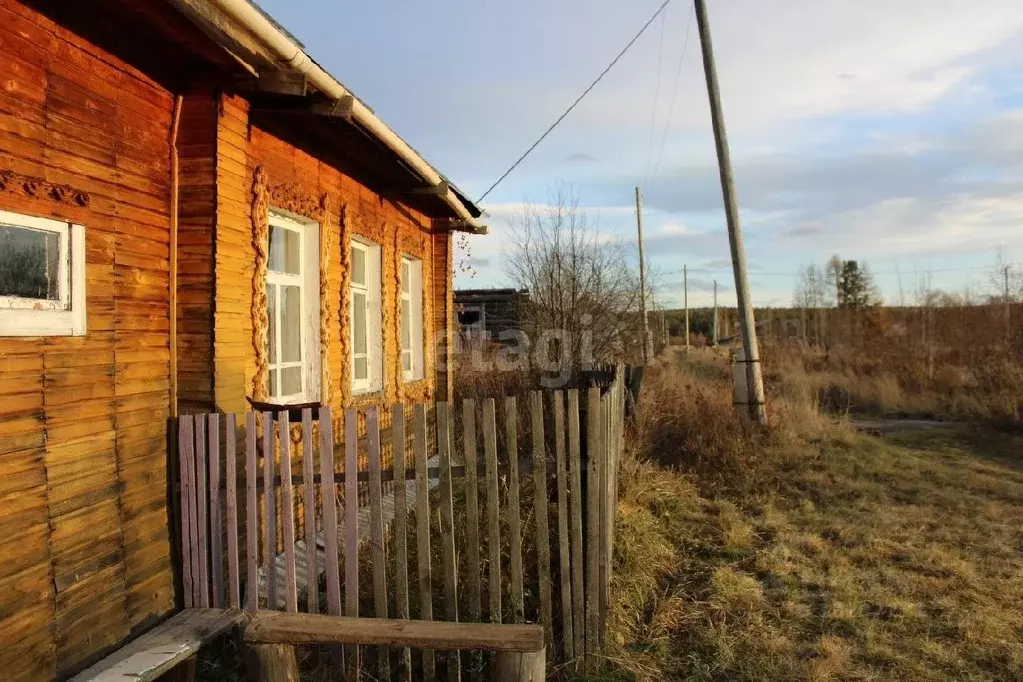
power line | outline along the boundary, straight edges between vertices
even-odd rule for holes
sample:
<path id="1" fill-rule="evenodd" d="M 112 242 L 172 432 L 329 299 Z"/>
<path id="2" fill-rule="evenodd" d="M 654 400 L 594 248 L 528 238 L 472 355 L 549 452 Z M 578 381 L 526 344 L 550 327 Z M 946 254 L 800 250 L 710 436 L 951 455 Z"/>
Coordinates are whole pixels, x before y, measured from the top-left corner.
<path id="1" fill-rule="evenodd" d="M 678 86 L 682 70 L 684 59 L 686 55 L 694 14 L 694 9 L 689 12 L 689 21 L 687 25 L 682 51 L 680 55 L 672 88 L 672 96 L 670 101 L 664 128 L 661 138 L 660 147 L 654 169 L 648 182 L 652 184 L 657 176 L 665 147 L 666 139 L 674 107 L 678 92 Z"/>
<path id="2" fill-rule="evenodd" d="M 550 134 L 589 93 L 618 62 L 669 4 L 672 0 L 665 0 L 658 9 L 610 63 L 584 91 L 547 129 L 478 199 L 476 203 L 480 203 Z"/>
<path id="3" fill-rule="evenodd" d="M 649 174 L 653 153 L 653 149 L 656 126 L 656 116 L 659 103 L 659 96 L 661 84 L 661 76 L 663 57 L 664 32 L 666 23 L 667 13 L 666 11 L 661 14 L 660 35 L 658 47 L 657 64 L 654 99 L 651 114 L 650 130 L 643 184 L 647 187 L 649 180 Z"/>
<path id="4" fill-rule="evenodd" d="M 992 270 L 992 265 L 973 266 L 949 268 L 923 269 L 916 269 L 911 272 L 894 270 L 890 271 L 878 271 L 870 270 L 871 276 L 881 276 L 923 274 L 950 272 L 958 272 Z M 797 278 L 801 274 L 797 272 L 768 272 L 751 270 L 750 275 L 754 277 L 763 276 Z M 688 268 L 689 272 L 713 273 L 726 272 L 731 272 L 731 268 L 727 267 L 707 268 Z M 682 274 L 682 268 L 658 273 L 663 275 Z M 1013 267 L 1023 265 L 1023 262 L 1006 264 Z"/>

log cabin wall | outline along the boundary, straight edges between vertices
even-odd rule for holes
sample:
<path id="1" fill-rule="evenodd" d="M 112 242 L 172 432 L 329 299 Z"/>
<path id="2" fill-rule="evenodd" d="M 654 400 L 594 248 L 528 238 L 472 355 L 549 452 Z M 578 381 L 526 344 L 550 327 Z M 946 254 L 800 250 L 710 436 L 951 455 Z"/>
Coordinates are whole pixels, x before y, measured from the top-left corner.
<path id="1" fill-rule="evenodd" d="M 71 673 L 175 607 L 167 523 L 166 434 L 169 398 L 169 134 L 173 105 L 172 93 L 138 69 L 19 1 L 0 0 L 0 209 L 84 224 L 86 231 L 87 335 L 78 337 L 0 337 L 0 643 L 0 668 L 5 679 L 46 679 Z M 44 3 L 62 12 L 59 3 Z"/>
<path id="2" fill-rule="evenodd" d="M 343 407 L 408 403 L 446 397 L 447 372 L 436 372 L 435 347 L 438 332 L 445 338 L 451 331 L 451 278 L 450 233 L 435 233 L 430 217 L 392 202 L 328 163 L 251 123 L 247 99 L 226 93 L 220 101 L 216 199 L 217 203 L 214 332 L 215 336 L 214 389 L 217 410 L 236 413 L 249 409 L 247 398 L 253 398 L 257 367 L 253 328 L 253 279 L 256 257 L 253 236 L 253 189 L 258 168 L 265 174 L 270 206 L 298 213 L 315 212 L 307 216 L 321 222 L 321 233 L 328 240 L 327 297 L 326 351 L 330 394 L 323 400 L 334 408 L 337 438 L 342 434 Z M 369 395 L 353 395 L 350 382 L 347 252 L 353 235 L 380 244 L 384 364 L 383 390 Z M 402 253 L 423 261 L 424 379 L 407 384 L 401 377 L 399 341 L 399 264 Z M 383 414 L 381 427 L 389 427 L 389 414 Z"/>

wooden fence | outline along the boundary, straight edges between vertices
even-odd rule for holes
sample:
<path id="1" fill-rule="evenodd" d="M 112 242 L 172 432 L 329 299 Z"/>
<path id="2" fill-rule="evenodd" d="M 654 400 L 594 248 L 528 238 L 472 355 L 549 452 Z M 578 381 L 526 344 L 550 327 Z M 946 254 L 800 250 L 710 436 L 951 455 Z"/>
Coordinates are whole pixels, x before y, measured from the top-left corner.
<path id="1" fill-rule="evenodd" d="M 300 425 L 291 424 L 289 412 L 182 416 L 179 423 L 181 562 L 185 606 L 258 609 L 403 619 L 543 624 L 549 659 L 593 669 L 600 663 L 609 590 L 618 468 L 624 437 L 624 390 L 621 370 L 608 388 L 529 393 L 524 411 L 515 397 L 462 400 L 460 411 L 451 403 L 391 407 L 391 466 L 381 463 L 380 408 L 365 408 L 362 431 L 357 409 L 345 410 L 342 437 L 335 438 L 330 408 L 301 411 Z M 425 649 L 413 664 L 410 650 L 393 652 L 347 646 L 343 656 L 350 673 L 361 665 L 375 667 L 382 679 L 436 676 L 438 668 L 456 680 L 464 669 L 477 679 L 484 665 L 477 653 L 437 655 Z"/>

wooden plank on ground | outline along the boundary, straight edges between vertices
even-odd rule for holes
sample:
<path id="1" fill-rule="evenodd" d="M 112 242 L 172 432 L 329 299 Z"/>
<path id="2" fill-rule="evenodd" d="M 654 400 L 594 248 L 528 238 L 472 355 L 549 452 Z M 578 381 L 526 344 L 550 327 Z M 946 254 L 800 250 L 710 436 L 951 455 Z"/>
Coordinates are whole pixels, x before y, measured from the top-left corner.
<path id="1" fill-rule="evenodd" d="M 406 437 L 404 405 L 397 403 L 392 408 L 392 426 L 393 458 L 392 465 L 395 483 L 394 490 L 394 544 L 396 617 L 407 621 L 410 617 L 408 585 L 407 523 L 408 506 L 406 474 Z M 411 649 L 405 646 L 401 651 L 399 666 L 399 679 L 407 682 L 411 682 Z"/>
<path id="2" fill-rule="evenodd" d="M 571 566 L 570 555 L 568 486 L 567 480 L 564 394 L 560 390 L 552 393 L 554 404 L 553 412 L 555 431 L 555 456 L 558 508 L 558 535 L 559 569 L 564 661 L 572 661 L 575 657 L 574 648 Z"/>
<path id="3" fill-rule="evenodd" d="M 359 591 L 358 548 L 359 544 L 358 521 L 358 483 L 357 479 L 358 463 L 357 441 L 358 437 L 358 410 L 348 407 L 345 411 L 345 515 L 344 519 L 345 541 L 345 614 L 350 617 L 359 617 Z M 345 646 L 346 667 L 349 680 L 358 680 L 360 666 L 358 645 Z"/>
<path id="4" fill-rule="evenodd" d="M 291 467 L 291 431 L 288 411 L 282 410 L 278 414 L 282 486 L 282 525 L 285 561 L 285 609 L 290 612 L 297 612 L 297 583 L 295 553 L 294 510 L 294 497 Z M 272 572 L 276 572 L 276 562 L 267 569 Z"/>
<path id="5" fill-rule="evenodd" d="M 146 682 L 154 680 L 197 653 L 202 646 L 246 621 L 246 614 L 236 610 L 208 609 L 186 609 L 113 653 L 73 678 L 70 682 L 123 682 L 127 680 L 134 682 Z"/>
<path id="6" fill-rule="evenodd" d="M 466 555 L 468 570 L 466 571 L 467 589 L 468 622 L 481 622 L 481 608 L 480 553 L 478 482 L 478 452 L 475 419 L 475 400 L 465 399 L 462 404 L 463 442 L 463 461 L 465 469 L 464 485 L 466 516 Z M 471 679 L 478 680 L 481 674 L 482 658 L 478 651 L 473 651 L 470 656 L 469 670 Z"/>
<path id="7" fill-rule="evenodd" d="M 319 601 L 318 586 L 318 573 L 316 559 L 316 497 L 314 475 L 315 471 L 312 412 L 311 408 L 304 408 L 302 412 L 303 476 L 303 495 L 306 574 L 307 608 L 308 613 L 317 613 Z"/>
<path id="8" fill-rule="evenodd" d="M 384 541 L 381 470 L 382 470 L 378 406 L 373 406 L 366 411 L 366 423 L 368 450 L 371 550 L 375 614 L 377 618 L 388 618 L 386 555 Z M 378 653 L 378 667 L 380 678 L 386 680 L 390 679 L 389 653 L 387 647 L 381 647 Z"/>
<path id="9" fill-rule="evenodd" d="M 487 515 L 489 566 L 488 599 L 491 623 L 502 623 L 502 609 L 501 594 L 502 588 L 500 534 L 500 511 L 495 404 L 494 398 L 486 398 L 483 403 L 483 432 L 485 459 L 485 472 L 487 495 Z"/>
<path id="10" fill-rule="evenodd" d="M 263 560 L 267 581 L 267 609 L 277 609 L 276 532 L 276 510 L 274 476 L 274 421 L 270 412 L 262 412 L 263 436 L 263 464 L 265 513 L 264 522 L 266 529 L 264 544 Z"/>
<path id="11" fill-rule="evenodd" d="M 237 423 L 235 414 L 228 414 L 226 418 L 225 441 L 226 510 L 228 567 L 228 604 L 231 609 L 241 609 L 240 594 L 237 502 L 237 462 L 236 434 Z"/>
<path id="12" fill-rule="evenodd" d="M 258 574 L 258 541 L 259 535 L 257 482 L 258 476 L 256 412 L 250 410 L 246 415 L 246 527 L 245 531 L 246 541 L 246 611 L 253 612 L 258 610 L 259 585 Z"/>
<path id="13" fill-rule="evenodd" d="M 586 666 L 588 671 L 594 671 L 598 660 L 600 569 L 600 506 L 601 492 L 599 488 L 602 444 L 601 404 L 600 389 L 596 387 L 589 387 L 587 398 L 587 478 L 586 551 Z"/>
<path id="14" fill-rule="evenodd" d="M 574 650 L 576 661 L 585 655 L 584 565 L 583 554 L 583 508 L 580 411 L 579 393 L 577 389 L 570 389 L 567 394 L 568 402 L 568 437 L 569 453 L 571 521 L 571 576 L 572 582 Z"/>
<path id="15" fill-rule="evenodd" d="M 215 413 L 207 414 L 209 485 L 209 516 L 211 535 L 210 543 L 211 551 L 212 585 L 212 595 L 211 606 L 215 608 L 223 608 L 223 572 L 222 527 L 220 497 L 220 476 L 219 415 Z"/>
<path id="16" fill-rule="evenodd" d="M 510 396 L 505 398 L 505 443 L 508 462 L 508 517 L 510 548 L 509 566 L 510 576 L 510 593 L 512 604 L 512 621 L 517 624 L 525 622 L 524 609 L 524 594 L 522 569 L 520 503 L 520 486 L 517 423 L 518 419 L 516 397 Z"/>
<path id="17" fill-rule="evenodd" d="M 425 404 L 416 404 L 413 408 L 413 445 L 416 473 L 416 493 L 417 547 L 418 574 L 417 578 L 420 608 L 419 621 L 433 621 L 432 588 L 432 573 L 430 555 L 430 518 L 429 485 L 427 467 L 427 431 L 426 408 Z M 435 658 L 432 649 L 422 649 L 424 677 L 431 680 L 435 678 Z"/>
<path id="18" fill-rule="evenodd" d="M 439 401 L 436 405 L 437 425 L 437 438 L 440 469 L 440 529 L 442 541 L 442 550 L 446 611 L 445 616 L 449 622 L 458 622 L 457 572 L 453 520 L 453 486 L 451 468 L 451 414 L 450 403 Z M 458 650 L 450 652 L 447 661 L 448 680 L 455 682 L 460 679 L 460 657 Z"/>
<path id="19" fill-rule="evenodd" d="M 547 647 L 553 652 L 552 594 L 547 496 L 546 450 L 542 393 L 538 391 L 532 391 L 530 395 L 530 412 L 533 458 L 534 502 L 540 602 L 540 622 L 545 628 Z"/>
<path id="20" fill-rule="evenodd" d="M 195 419 L 195 433 L 196 455 L 195 470 L 197 525 L 198 531 L 197 540 L 199 551 L 199 597 L 196 604 L 202 608 L 209 608 L 208 532 L 207 509 L 206 453 L 205 420 L 200 416 Z"/>
<path id="21" fill-rule="evenodd" d="M 320 471 L 325 560 L 326 593 L 328 614 L 337 616 L 341 614 L 339 556 L 338 545 L 336 491 L 334 480 L 333 431 L 331 408 L 321 407 L 319 412 L 320 434 Z"/>
<path id="22" fill-rule="evenodd" d="M 194 485 L 191 479 L 190 462 L 194 461 L 193 450 L 193 416 L 184 415 L 179 418 L 179 433 L 178 437 L 179 455 L 181 514 L 181 554 L 183 597 L 185 608 L 191 608 L 193 604 L 194 589 L 193 582 L 193 561 L 195 548 L 193 538 L 191 516 L 194 497 Z"/>

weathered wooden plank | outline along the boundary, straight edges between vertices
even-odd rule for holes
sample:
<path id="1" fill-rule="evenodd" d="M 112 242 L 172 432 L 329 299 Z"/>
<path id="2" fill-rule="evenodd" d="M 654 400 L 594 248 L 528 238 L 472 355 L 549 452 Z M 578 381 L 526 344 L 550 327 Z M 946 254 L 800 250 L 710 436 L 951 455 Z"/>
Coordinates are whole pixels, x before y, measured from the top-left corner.
<path id="1" fill-rule="evenodd" d="M 256 414 L 253 410 L 246 414 L 246 562 L 246 611 L 255 612 L 258 608 L 258 536 L 259 538 L 257 483 L 258 474 L 257 459 L 257 437 Z"/>
<path id="2" fill-rule="evenodd" d="M 291 473 L 291 440 L 290 417 L 288 410 L 281 410 L 278 414 L 280 453 L 282 484 L 282 526 L 285 561 L 285 609 L 290 612 L 297 612 L 297 584 L 295 552 L 294 503 L 294 486 Z M 274 570 L 274 566 L 267 569 Z"/>
<path id="3" fill-rule="evenodd" d="M 570 389 L 567 394 L 568 402 L 568 438 L 570 465 L 571 547 L 574 652 L 577 660 L 585 655 L 584 567 L 583 554 L 583 504 L 582 481 L 580 408 L 579 393 L 577 389 Z"/>
<path id="4" fill-rule="evenodd" d="M 393 458 L 392 467 L 395 481 L 394 492 L 394 544 L 396 617 L 405 620 L 410 619 L 408 582 L 407 525 L 408 508 L 406 474 L 406 438 L 404 405 L 397 403 L 392 408 L 392 426 Z M 401 650 L 399 666 L 399 679 L 407 682 L 411 682 L 412 669 L 411 662 L 411 650 L 407 646 Z"/>
<path id="5" fill-rule="evenodd" d="M 219 415 L 215 413 L 207 414 L 209 483 L 209 516 L 211 537 L 210 542 L 211 551 L 212 587 L 211 607 L 222 608 L 224 599 L 223 588 L 223 566 L 221 505 L 219 493 L 221 484 L 220 476 Z"/>
<path id="6" fill-rule="evenodd" d="M 358 497 L 357 476 L 350 475 L 358 471 L 358 454 L 357 450 L 358 430 L 358 411 L 353 408 L 346 408 L 345 413 L 345 514 L 344 522 L 345 538 L 345 614 L 350 617 L 359 617 L 359 568 L 358 551 L 359 543 L 358 520 Z M 360 664 L 358 646 L 345 646 L 345 656 L 349 679 L 358 681 Z"/>
<path id="7" fill-rule="evenodd" d="M 320 422 L 320 468 L 323 528 L 324 536 L 326 590 L 328 614 L 337 616 L 341 614 L 339 557 L 338 546 L 336 489 L 334 479 L 333 444 L 333 427 L 331 410 L 327 407 L 321 407 L 319 412 Z"/>
<path id="8" fill-rule="evenodd" d="M 481 577 L 478 568 L 480 564 L 479 502 L 478 497 L 478 452 L 475 419 L 475 401 L 471 399 L 464 399 L 462 411 L 464 460 L 465 470 L 464 489 L 465 493 L 466 521 L 467 593 L 468 611 L 467 618 L 468 622 L 481 622 Z M 480 679 L 482 662 L 481 656 L 475 651 L 471 653 L 469 669 L 471 678 L 475 680 Z"/>
<path id="9" fill-rule="evenodd" d="M 439 649 L 451 649 L 459 646 L 490 651 L 539 651 L 544 647 L 542 629 L 534 625 L 504 625 L 469 623 L 409 621 L 389 619 L 333 617 L 318 615 L 263 612 L 252 619 L 245 629 L 244 638 L 245 643 L 280 643 L 299 644 L 356 642 L 368 645 L 427 647 Z"/>
<path id="10" fill-rule="evenodd" d="M 207 512 L 207 486 L 206 473 L 207 469 L 206 456 L 205 420 L 200 417 L 195 418 L 195 432 L 196 454 L 195 470 L 197 522 L 198 533 L 197 540 L 199 551 L 199 591 L 198 606 L 202 608 L 209 608 L 209 570 L 208 547 L 209 538 Z"/>
<path id="11" fill-rule="evenodd" d="M 525 623 L 523 576 L 522 571 L 520 489 L 519 457 L 517 428 L 518 424 L 517 401 L 514 396 L 505 397 L 505 444 L 509 470 L 508 479 L 508 518 L 510 549 L 509 565 L 510 579 L 510 593 L 512 604 L 512 619 L 514 623 Z"/>
<path id="12" fill-rule="evenodd" d="M 314 452 L 312 414 L 311 408 L 304 408 L 302 412 L 303 477 L 303 496 L 306 561 L 306 571 L 307 611 L 311 613 L 318 613 L 318 575 L 316 557 L 316 511 L 314 469 Z"/>
<path id="13" fill-rule="evenodd" d="M 418 587 L 420 606 L 419 621 L 433 621 L 432 582 L 430 551 L 430 517 L 429 484 L 427 476 L 427 431 L 426 408 L 425 404 L 416 404 L 413 408 L 413 445 L 416 473 L 416 483 L 417 499 L 416 503 L 417 537 Z M 423 649 L 422 654 L 424 675 L 428 680 L 435 677 L 435 658 L 432 650 Z"/>
<path id="14" fill-rule="evenodd" d="M 194 546 L 191 517 L 194 497 L 194 484 L 191 477 L 191 463 L 193 459 L 193 419 L 191 415 L 184 415 L 179 418 L 179 432 L 178 436 L 181 509 L 181 555 L 183 594 L 185 608 L 192 608 L 194 595 L 193 572 L 193 557 L 198 548 Z"/>
<path id="15" fill-rule="evenodd" d="M 437 427 L 437 442 L 440 467 L 440 525 L 446 609 L 445 616 L 449 622 L 458 622 L 457 572 L 454 530 L 453 525 L 453 489 L 451 471 L 451 414 L 450 403 L 439 401 L 436 405 Z M 447 667 L 448 679 L 457 682 L 460 678 L 460 656 L 457 650 L 449 653 Z"/>
<path id="16" fill-rule="evenodd" d="M 571 568 L 570 554 L 568 489 L 567 480 L 565 425 L 565 397 L 562 391 L 555 391 L 552 395 L 554 406 L 553 414 L 555 431 L 555 457 L 558 503 L 558 536 L 560 588 L 564 661 L 571 661 L 575 658 L 574 647 Z"/>
<path id="17" fill-rule="evenodd" d="M 386 556 L 384 540 L 382 497 L 380 432 L 378 407 L 372 406 L 366 412 L 366 422 L 368 449 L 368 465 L 370 477 L 369 485 L 371 554 L 373 567 L 374 609 L 377 618 L 388 618 L 386 571 Z M 389 653 L 386 647 L 381 647 L 378 653 L 378 668 L 381 678 L 386 680 L 390 679 Z"/>
<path id="18" fill-rule="evenodd" d="M 228 577 L 228 604 L 231 609 L 241 609 L 240 595 L 239 572 L 238 521 L 237 516 L 237 459 L 236 436 L 237 423 L 235 414 L 226 415 L 225 444 L 226 508 Z"/>
<path id="19" fill-rule="evenodd" d="M 585 606 L 586 628 L 586 668 L 591 671 L 595 669 L 599 654 L 598 644 L 599 626 L 600 558 L 600 469 L 602 457 L 602 443 L 601 404 L 600 389 L 596 387 L 589 387 L 587 397 L 587 499 L 586 528 L 586 602 Z"/>
<path id="20" fill-rule="evenodd" d="M 266 529 L 264 542 L 263 563 L 265 569 L 267 582 L 267 609 L 277 609 L 277 571 L 275 570 L 277 545 L 276 530 L 276 507 L 274 481 L 274 422 L 271 412 L 262 412 L 263 438 L 263 463 L 265 511 L 264 522 Z"/>
<path id="21" fill-rule="evenodd" d="M 533 456 L 534 503 L 540 598 L 540 622 L 545 628 L 547 647 L 553 652 L 553 631 L 551 575 L 547 496 L 546 452 L 542 392 L 533 390 L 530 395 L 530 414 Z"/>
<path id="22" fill-rule="evenodd" d="M 487 509 L 489 572 L 488 597 L 491 623 L 502 623 L 501 586 L 500 509 L 498 474 L 495 402 L 493 398 L 486 398 L 483 403 L 483 433 L 485 457 L 485 471 L 487 494 Z"/>

